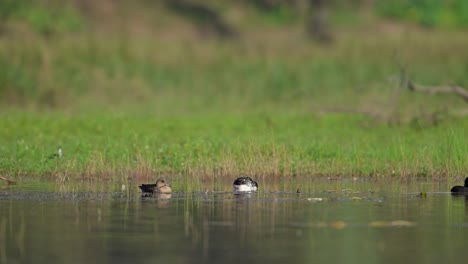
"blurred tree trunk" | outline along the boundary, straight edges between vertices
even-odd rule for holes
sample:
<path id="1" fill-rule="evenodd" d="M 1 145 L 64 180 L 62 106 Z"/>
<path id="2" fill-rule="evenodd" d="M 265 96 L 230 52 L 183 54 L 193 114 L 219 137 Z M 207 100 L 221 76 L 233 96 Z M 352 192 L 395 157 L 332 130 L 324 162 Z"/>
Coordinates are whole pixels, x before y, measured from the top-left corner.
<path id="1" fill-rule="evenodd" d="M 216 11 L 209 7 L 201 3 L 196 2 L 192 1 L 182 0 L 165 0 L 165 4 L 167 5 L 169 9 L 183 17 L 188 20 L 197 27 L 201 34 L 206 35 L 210 35 L 224 38 L 229 37 L 235 37 L 237 34 L 235 30 L 225 22 L 222 18 Z"/>
<path id="2" fill-rule="evenodd" d="M 267 11 L 273 9 L 275 7 L 276 7 L 275 1 L 269 0 L 252 0 L 252 1 L 256 7 L 262 10 L 266 10 Z"/>
<path id="3" fill-rule="evenodd" d="M 306 26 L 309 36 L 316 40 L 320 42 L 329 42 L 332 40 L 327 21 L 328 17 L 326 5 L 327 1 L 325 0 L 309 0 L 309 5 L 307 17 L 306 21 L 307 25 Z"/>
<path id="4" fill-rule="evenodd" d="M 255 6 L 260 9 L 266 11 L 270 11 L 282 5 L 293 6 L 295 5 L 296 0 L 248 0 L 245 2 L 252 1 Z"/>

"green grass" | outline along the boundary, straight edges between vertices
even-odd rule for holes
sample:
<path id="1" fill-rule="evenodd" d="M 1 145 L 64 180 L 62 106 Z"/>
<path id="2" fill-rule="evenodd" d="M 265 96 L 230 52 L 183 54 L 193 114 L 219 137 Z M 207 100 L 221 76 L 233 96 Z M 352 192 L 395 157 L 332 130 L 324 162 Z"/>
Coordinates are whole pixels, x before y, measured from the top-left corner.
<path id="1" fill-rule="evenodd" d="M 402 19 L 414 22 L 429 27 L 466 27 L 468 21 L 467 17 L 468 13 L 468 4 L 462 0 L 454 0 L 449 2 L 435 1 L 431 0 L 419 1 L 397 0 L 393 1 L 381 1 L 376 4 L 376 10 L 378 14 L 396 19 Z"/>
<path id="2" fill-rule="evenodd" d="M 180 175 L 205 179 L 243 174 L 260 177 L 310 177 L 343 176 L 380 177 L 388 176 L 403 177 L 458 177 L 468 172 L 468 144 L 466 134 L 468 119 L 446 121 L 442 126 L 427 128 L 423 130 L 411 126 L 389 127 L 385 125 L 369 126 L 364 118 L 336 115 L 324 117 L 297 115 L 244 115 L 176 117 L 98 115 L 68 116 L 60 114 L 37 115 L 33 114 L 10 113 L 0 118 L 0 150 L 2 154 L 0 162 L 0 174 L 15 178 L 41 176 L 55 178 L 62 181 L 68 179 L 93 179 L 97 180 L 114 179 L 150 179 L 157 175 Z M 64 150 L 64 157 L 57 159 L 47 159 L 60 144 Z"/>
<path id="3" fill-rule="evenodd" d="M 463 32 L 425 31 L 419 28 L 405 28 L 405 24 L 388 28 L 376 22 L 374 27 L 336 29 L 336 41 L 328 46 L 313 43 L 297 30 L 297 25 L 276 28 L 262 34 L 262 28 L 246 29 L 242 40 L 222 41 L 192 38 L 181 35 L 173 38 L 165 38 L 150 34 L 125 32 L 86 32 L 58 35 L 47 39 L 30 32 L 10 33 L 6 38 L 0 38 L 0 108 L 18 107 L 32 109 L 53 109 L 70 112 L 113 111 L 154 113 L 163 115 L 174 114 L 224 112 L 262 112 L 274 110 L 304 113 L 342 105 L 385 111 L 397 84 L 393 82 L 398 76 L 398 62 L 407 65 L 411 77 L 418 83 L 431 85 L 446 84 L 468 85 L 466 56 L 468 52 L 465 48 L 468 38 Z M 400 108 L 412 112 L 427 108 L 443 108 L 448 104 L 452 110 L 465 104 L 460 100 L 446 100 L 449 96 L 434 97 L 411 95 L 407 92 L 402 96 Z"/>
<path id="4" fill-rule="evenodd" d="M 10 21 L 0 40 L 0 174 L 12 177 L 53 177 L 61 181 L 69 179 L 149 179 L 157 175 L 178 175 L 214 178 L 242 174 L 270 177 L 310 177 L 343 175 L 412 177 L 463 177 L 467 171 L 467 118 L 454 116 L 466 107 L 466 103 L 453 95 L 430 96 L 398 89 L 398 64 L 405 64 L 413 82 L 429 85 L 455 84 L 468 87 L 467 63 L 468 51 L 468 35 L 461 31 L 427 30 L 419 27 L 375 19 L 370 23 L 355 23 L 351 26 L 333 27 L 333 42 L 326 45 L 315 43 L 306 37 L 299 21 L 277 25 L 249 25 L 255 19 L 234 13 L 230 21 L 238 26 L 242 34 L 239 39 L 221 40 L 200 38 L 162 10 L 153 21 L 143 14 L 129 12 L 125 23 L 115 18 L 105 25 L 96 24 L 79 32 L 58 32 L 44 35 L 15 20 Z M 329 114 L 336 110 L 347 112 L 370 112 L 393 119 L 376 120 L 357 114 Z M 66 155 L 60 159 L 46 159 L 60 144 Z"/>

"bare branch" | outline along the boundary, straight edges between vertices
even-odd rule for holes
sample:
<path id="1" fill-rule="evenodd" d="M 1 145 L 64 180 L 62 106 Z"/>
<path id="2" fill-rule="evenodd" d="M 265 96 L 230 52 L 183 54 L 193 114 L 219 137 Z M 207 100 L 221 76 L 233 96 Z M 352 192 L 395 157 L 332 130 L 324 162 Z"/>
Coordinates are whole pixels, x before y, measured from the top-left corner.
<path id="1" fill-rule="evenodd" d="M 423 92 L 431 95 L 443 93 L 449 94 L 453 94 L 457 95 L 461 97 L 468 103 L 468 91 L 462 87 L 458 86 L 447 85 L 439 86 L 425 86 L 416 84 L 408 77 L 406 69 L 404 65 L 399 64 L 400 71 L 401 77 L 401 85 L 406 88 L 407 88 L 411 91 Z"/>
<path id="2" fill-rule="evenodd" d="M 433 95 L 433 94 L 444 93 L 453 94 L 457 95 L 461 97 L 468 103 L 468 91 L 463 88 L 459 86 L 424 86 L 416 84 L 409 80 L 407 82 L 407 88 L 412 91 L 424 92 Z"/>
<path id="3" fill-rule="evenodd" d="M 431 125 L 437 125 L 439 121 L 449 115 L 457 116 L 464 116 L 468 115 L 468 109 L 455 110 L 451 110 L 449 114 L 448 108 L 427 113 L 405 113 L 403 117 L 401 115 L 398 110 L 399 106 L 398 103 L 400 95 L 400 91 L 403 89 L 409 89 L 410 91 L 423 92 L 431 95 L 443 93 L 456 95 L 464 99 L 468 104 L 468 90 L 464 89 L 463 87 L 446 85 L 447 86 L 425 86 L 416 84 L 410 80 L 407 73 L 406 66 L 398 62 L 398 66 L 400 70 L 400 82 L 391 98 L 388 106 L 383 108 L 381 107 L 374 108 L 370 110 L 364 109 L 358 109 L 340 108 L 340 107 L 320 109 L 316 112 L 320 114 L 335 113 L 343 113 L 358 114 L 370 117 L 377 121 L 384 122 L 390 125 L 396 125 L 404 123 L 416 121 Z"/>
<path id="4" fill-rule="evenodd" d="M 8 179 L 2 176 L 0 176 L 0 180 L 3 180 L 8 182 L 8 184 L 16 184 L 16 182 Z"/>

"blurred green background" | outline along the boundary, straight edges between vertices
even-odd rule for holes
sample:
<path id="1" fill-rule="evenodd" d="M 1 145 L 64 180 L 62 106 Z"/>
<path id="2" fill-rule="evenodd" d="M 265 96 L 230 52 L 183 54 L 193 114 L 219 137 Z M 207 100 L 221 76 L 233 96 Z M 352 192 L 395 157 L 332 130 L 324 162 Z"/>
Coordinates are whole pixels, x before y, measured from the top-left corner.
<path id="1" fill-rule="evenodd" d="M 403 71 L 415 83 L 423 85 L 457 85 L 468 88 L 468 2 L 461 0 L 442 1 L 426 0 L 351 0 L 347 1 L 299 0 L 137 0 L 133 1 L 91 0 L 2 0 L 0 6 L 0 171 L 6 175 L 49 175 L 64 181 L 68 176 L 93 177 L 151 178 L 154 174 L 213 175 L 272 175 L 276 176 L 323 175 L 461 176 L 468 166 L 466 136 L 467 120 L 466 101 L 453 94 L 430 95 L 411 91 L 402 83 Z M 65 155 L 60 159 L 47 159 L 62 145 Z"/>
<path id="2" fill-rule="evenodd" d="M 402 0 L 388 1 L 366 0 L 332 1 L 308 0 L 233 0 L 229 1 L 165 0 L 150 1 L 34 0 L 29 1 L 3 0 L 0 4 L 0 100 L 2 109 L 41 110 L 56 110 L 72 112 L 114 111 L 159 114 L 184 114 L 222 112 L 261 112 L 265 111 L 302 112 L 357 109 L 361 112 L 387 113 L 393 111 L 408 113 L 423 108 L 445 109 L 447 105 L 463 105 L 462 101 L 456 98 L 439 103 L 440 99 L 410 94 L 401 95 L 398 89 L 399 65 L 405 65 L 412 78 L 422 84 L 456 84 L 468 87 L 467 43 L 468 5 L 467 1 Z"/>

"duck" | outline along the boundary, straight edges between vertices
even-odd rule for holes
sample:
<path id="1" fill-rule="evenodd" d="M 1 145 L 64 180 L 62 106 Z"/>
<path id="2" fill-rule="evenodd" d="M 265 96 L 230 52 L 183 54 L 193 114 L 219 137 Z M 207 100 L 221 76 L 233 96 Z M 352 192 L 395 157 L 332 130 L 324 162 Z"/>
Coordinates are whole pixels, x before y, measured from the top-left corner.
<path id="1" fill-rule="evenodd" d="M 169 185 L 170 184 L 167 184 L 165 179 L 158 179 L 155 184 L 143 184 L 139 186 L 143 193 L 165 193 L 167 194 L 172 192 L 172 190 Z"/>
<path id="2" fill-rule="evenodd" d="M 453 193 L 459 193 L 468 194 L 468 177 L 465 179 L 464 186 L 459 186 L 459 185 L 452 187 L 450 191 Z"/>
<path id="3" fill-rule="evenodd" d="M 233 183 L 233 187 L 235 192 L 253 192 L 258 190 L 258 186 L 257 182 L 256 182 L 249 177 L 238 177 Z"/>

